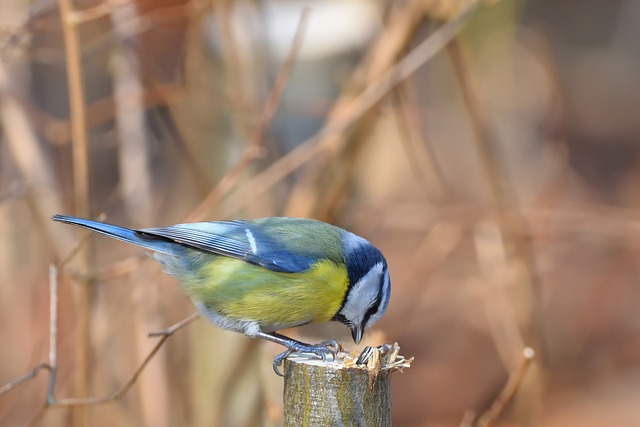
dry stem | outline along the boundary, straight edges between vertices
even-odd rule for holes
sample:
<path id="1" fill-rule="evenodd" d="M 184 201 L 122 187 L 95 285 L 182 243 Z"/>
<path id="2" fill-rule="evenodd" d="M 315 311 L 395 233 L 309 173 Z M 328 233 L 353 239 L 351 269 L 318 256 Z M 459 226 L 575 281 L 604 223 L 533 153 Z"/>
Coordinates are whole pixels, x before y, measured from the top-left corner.
<path id="1" fill-rule="evenodd" d="M 84 79 L 83 75 L 80 42 L 74 16 L 75 11 L 71 0 L 59 0 L 59 6 L 62 19 L 63 38 L 65 47 L 70 110 L 71 130 L 73 149 L 73 170 L 76 212 L 78 216 L 86 218 L 90 216 L 90 205 L 89 146 L 87 138 Z M 92 283 L 87 280 L 79 283 L 77 303 L 77 338 L 75 392 L 79 395 L 84 396 L 88 394 L 91 350 L 90 340 L 91 326 L 91 308 L 93 304 L 93 294 Z M 81 267 L 84 271 L 89 271 L 92 264 L 90 247 L 84 246 L 79 251 Z M 74 425 L 81 426 L 86 424 L 85 412 L 81 406 L 74 410 Z"/>
<path id="2" fill-rule="evenodd" d="M 507 404 L 511 401 L 523 379 L 528 371 L 535 356 L 534 350 L 528 347 L 523 349 L 519 363 L 515 370 L 511 373 L 505 385 L 494 401 L 489 409 L 477 420 L 477 427 L 488 427 L 494 423 L 503 411 Z"/>

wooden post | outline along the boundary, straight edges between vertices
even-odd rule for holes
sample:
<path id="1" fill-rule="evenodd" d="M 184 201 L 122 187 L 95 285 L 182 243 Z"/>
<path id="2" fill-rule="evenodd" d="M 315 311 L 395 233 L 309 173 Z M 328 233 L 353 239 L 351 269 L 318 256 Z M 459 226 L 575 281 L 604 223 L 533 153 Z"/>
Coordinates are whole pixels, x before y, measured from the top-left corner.
<path id="1" fill-rule="evenodd" d="M 363 365 L 355 363 L 360 356 L 361 360 L 365 353 L 361 355 L 339 352 L 335 361 L 322 361 L 305 354 L 294 354 L 285 360 L 284 373 L 284 427 L 313 426 L 350 426 L 383 427 L 391 426 L 391 397 L 390 376 L 394 371 L 408 368 L 413 359 L 405 359 L 397 354 L 400 347 L 396 344 L 375 348 L 367 347 L 370 356 Z"/>

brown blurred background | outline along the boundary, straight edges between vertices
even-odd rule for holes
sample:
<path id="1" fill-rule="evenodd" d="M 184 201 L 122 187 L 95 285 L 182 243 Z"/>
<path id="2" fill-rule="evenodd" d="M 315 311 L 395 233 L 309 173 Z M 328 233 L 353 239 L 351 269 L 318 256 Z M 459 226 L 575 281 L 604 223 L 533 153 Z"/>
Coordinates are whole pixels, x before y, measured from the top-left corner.
<path id="1" fill-rule="evenodd" d="M 0 12 L 0 388 L 49 358 L 49 264 L 60 265 L 56 398 L 106 396 L 126 383 L 158 340 L 147 335 L 188 317 L 194 310 L 178 286 L 137 248 L 49 221 L 54 212 L 98 218 L 129 227 L 163 226 L 183 221 L 287 215 L 319 218 L 366 236 L 387 255 L 394 290 L 387 314 L 363 344 L 399 341 L 404 355 L 416 357 L 412 368 L 393 377 L 393 417 L 397 426 L 478 426 L 510 377 L 515 389 L 492 426 L 640 426 L 640 119 L 640 3 L 635 0 L 586 1 L 582 0 L 231 1 L 227 0 L 2 0 Z M 116 402 L 41 410 L 47 395 L 47 371 L 0 396 L 0 426 L 280 426 L 282 381 L 271 372 L 271 360 L 280 348 L 219 329 L 200 319 L 170 337 L 129 391 Z M 339 338 L 353 350 L 345 327 L 330 325 L 288 331 L 301 339 Z M 435 47 L 457 23 L 465 25 L 446 47 L 420 54 L 423 41 Z M 393 85 L 388 82 L 409 69 L 404 56 L 418 51 L 419 70 Z M 537 352 L 523 379 L 518 377 L 525 345 Z M 303 37 L 299 52 L 293 47 L 297 32 Z M 306 24 L 300 18 L 305 6 L 309 8 Z"/>

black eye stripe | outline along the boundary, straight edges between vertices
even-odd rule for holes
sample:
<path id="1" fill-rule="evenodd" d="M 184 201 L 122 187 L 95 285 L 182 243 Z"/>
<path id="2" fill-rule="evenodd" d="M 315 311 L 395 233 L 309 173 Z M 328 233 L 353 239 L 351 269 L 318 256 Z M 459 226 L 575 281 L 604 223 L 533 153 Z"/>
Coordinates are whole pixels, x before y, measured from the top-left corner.
<path id="1" fill-rule="evenodd" d="M 363 329 L 367 324 L 371 316 L 377 313 L 380 307 L 381 302 L 383 297 L 383 283 L 380 284 L 376 298 L 374 302 L 368 309 L 363 319 L 362 324 Z M 382 271 L 381 280 L 385 280 L 387 269 L 386 264 Z"/>
<path id="2" fill-rule="evenodd" d="M 380 305 L 382 297 L 382 287 L 380 287 L 376 299 L 373 304 L 369 307 L 363 319 L 362 324 L 363 328 L 367 323 L 370 317 L 378 312 Z"/>

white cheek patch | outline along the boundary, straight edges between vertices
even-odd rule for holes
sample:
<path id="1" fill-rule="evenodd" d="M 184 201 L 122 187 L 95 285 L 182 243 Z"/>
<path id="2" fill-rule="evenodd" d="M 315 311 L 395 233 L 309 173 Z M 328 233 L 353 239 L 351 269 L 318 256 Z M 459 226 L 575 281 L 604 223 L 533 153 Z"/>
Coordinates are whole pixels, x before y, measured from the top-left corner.
<path id="1" fill-rule="evenodd" d="M 384 268 L 382 263 L 378 263 L 351 288 L 344 306 L 340 312 L 345 318 L 354 324 L 360 324 L 362 321 L 368 309 L 376 300 L 379 290 L 380 277 Z"/>
<path id="2" fill-rule="evenodd" d="M 379 304 L 377 312 L 370 317 L 365 326 L 365 328 L 371 326 L 379 320 L 384 314 L 387 308 L 389 302 L 390 296 L 390 279 L 389 274 L 387 269 L 384 278 L 382 292 L 382 297 Z"/>

